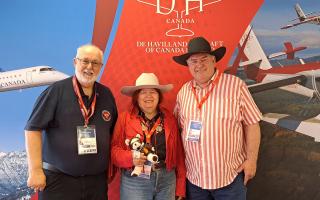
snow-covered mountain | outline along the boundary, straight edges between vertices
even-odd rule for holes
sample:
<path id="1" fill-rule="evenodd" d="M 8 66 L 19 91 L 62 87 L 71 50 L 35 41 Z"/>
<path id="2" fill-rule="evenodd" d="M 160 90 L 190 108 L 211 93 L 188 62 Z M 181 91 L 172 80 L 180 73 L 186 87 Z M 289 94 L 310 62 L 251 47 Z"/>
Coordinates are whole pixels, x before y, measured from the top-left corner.
<path id="1" fill-rule="evenodd" d="M 20 200 L 29 199 L 32 191 L 28 188 L 26 184 L 27 180 L 27 160 L 25 151 L 20 152 L 16 151 L 7 153 L 0 152 L 0 200 Z"/>

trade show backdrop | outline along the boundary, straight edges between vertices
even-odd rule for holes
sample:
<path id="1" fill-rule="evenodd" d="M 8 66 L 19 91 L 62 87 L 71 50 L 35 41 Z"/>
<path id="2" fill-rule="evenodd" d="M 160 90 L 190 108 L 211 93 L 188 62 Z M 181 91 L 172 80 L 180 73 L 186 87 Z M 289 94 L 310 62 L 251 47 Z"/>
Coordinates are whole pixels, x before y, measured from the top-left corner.
<path id="1" fill-rule="evenodd" d="M 119 110 L 122 111 L 128 106 L 130 98 L 120 95 L 120 88 L 125 85 L 132 85 L 139 74 L 143 72 L 154 72 L 159 78 L 161 83 L 174 83 L 174 91 L 165 95 L 167 108 L 173 109 L 176 94 L 182 84 L 191 78 L 187 68 L 173 62 L 172 57 L 186 52 L 188 40 L 193 37 L 204 36 L 210 41 L 212 48 L 227 46 L 227 53 L 218 66 L 222 71 L 232 65 L 239 52 L 239 48 L 248 34 L 247 25 L 251 25 L 266 55 L 283 51 L 283 42 L 290 41 L 295 46 L 307 47 L 306 50 L 296 52 L 295 56 L 303 59 L 306 64 L 311 63 L 314 74 L 319 67 L 319 25 L 306 23 L 286 29 L 279 29 L 287 24 L 294 24 L 289 20 L 297 18 L 294 6 L 298 2 L 306 13 L 320 11 L 319 1 L 307 0 L 299 2 L 288 0 L 281 1 L 271 0 L 264 2 L 260 0 L 251 1 L 213 0 L 192 1 L 184 0 L 105 0 L 89 1 L 63 0 L 51 1 L 32 0 L 27 2 L 19 0 L 5 0 L 0 2 L 1 72 L 42 65 L 49 66 L 68 75 L 73 75 L 72 59 L 78 46 L 92 42 L 105 51 L 105 65 L 99 81 L 110 87 L 116 98 Z M 262 141 L 257 176 L 248 184 L 248 199 L 320 199 L 320 194 L 316 183 L 320 181 L 319 171 L 320 165 L 320 147 L 311 131 L 303 134 L 286 130 L 262 121 Z M 29 199 L 34 194 L 26 187 L 27 168 L 23 130 L 36 98 L 46 87 L 38 87 L 28 89 L 0 92 L 1 111 L 0 120 L 0 199 Z M 275 89 L 254 94 L 254 99 L 263 113 L 283 113 L 296 116 L 300 121 L 320 114 L 319 100 Z M 299 64 L 299 59 L 288 60 L 285 56 L 277 59 L 269 60 L 273 68 L 283 68 L 287 66 Z M 110 187 L 110 199 L 118 199 L 118 176 Z M 249 80 L 241 66 L 238 73 L 249 84 L 255 81 Z M 307 130 L 320 127 L 317 123 L 305 126 Z M 300 64 L 300 69 L 306 67 Z"/>

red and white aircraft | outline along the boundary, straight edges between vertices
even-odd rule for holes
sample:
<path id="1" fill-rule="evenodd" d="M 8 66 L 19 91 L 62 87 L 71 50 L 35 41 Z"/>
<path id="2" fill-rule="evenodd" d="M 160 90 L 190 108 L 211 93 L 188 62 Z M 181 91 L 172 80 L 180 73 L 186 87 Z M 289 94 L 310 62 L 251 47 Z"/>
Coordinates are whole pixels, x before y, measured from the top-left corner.
<path id="1" fill-rule="evenodd" d="M 315 95 L 320 98 L 320 94 L 317 88 L 316 79 L 320 79 L 320 62 L 304 63 L 302 59 L 300 64 L 296 64 L 278 67 L 273 67 L 270 63 L 254 33 L 249 26 L 246 30 L 244 35 L 240 41 L 240 45 L 243 47 L 243 54 L 239 66 L 243 67 L 246 74 L 247 78 L 254 80 L 258 83 L 267 83 L 280 82 L 278 81 L 284 82 L 287 80 L 292 80 L 292 78 L 299 76 L 305 77 L 304 81 L 300 81 L 299 83 L 292 84 L 285 86 L 279 88 L 291 92 L 310 97 L 314 97 Z"/>
<path id="2" fill-rule="evenodd" d="M 307 23 L 312 24 L 320 25 L 320 15 L 312 15 L 313 13 L 304 14 L 303 10 L 302 9 L 298 3 L 295 6 L 295 10 L 298 16 L 298 18 L 291 21 L 299 20 L 299 22 L 291 24 L 289 24 L 283 27 L 280 28 L 282 29 L 286 29 L 303 24 Z M 310 16 L 311 15 L 313 16 Z"/>
<path id="3" fill-rule="evenodd" d="M 36 67 L 32 67 L 16 70 L 8 71 L 4 72 L 0 71 L 0 92 L 8 91 L 12 90 L 21 89 L 40 86 L 47 85 L 51 84 L 59 80 L 65 79 L 69 76 L 61 72 L 57 71 L 51 67 L 47 66 L 34 66 Z"/>
<path id="4" fill-rule="evenodd" d="M 234 62 L 233 66 L 228 69 L 230 73 L 234 73 L 236 69 L 237 61 L 239 66 L 242 66 L 248 78 L 255 80 L 259 83 L 248 86 L 251 93 L 258 92 L 274 88 L 278 88 L 309 97 L 316 97 L 320 100 L 320 94 L 317 88 L 316 79 L 320 77 L 320 62 L 306 63 L 302 62 L 301 64 L 290 65 L 278 67 L 272 67 L 254 33 L 249 25 L 240 41 L 238 54 Z M 313 137 L 314 137 L 316 142 L 320 142 L 320 134 L 318 133 L 320 128 L 320 114 L 312 118 L 306 119 L 296 118 L 287 114 L 269 113 L 265 113 L 262 120 L 279 126 L 291 130 Z M 292 51 L 293 48 L 288 48 Z"/>

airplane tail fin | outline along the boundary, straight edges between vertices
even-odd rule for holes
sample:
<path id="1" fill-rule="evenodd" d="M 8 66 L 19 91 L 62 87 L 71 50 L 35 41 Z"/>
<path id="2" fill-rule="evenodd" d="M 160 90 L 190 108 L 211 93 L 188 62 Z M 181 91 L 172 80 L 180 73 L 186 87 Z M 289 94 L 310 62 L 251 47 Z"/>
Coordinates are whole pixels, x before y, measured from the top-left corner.
<path id="1" fill-rule="evenodd" d="M 295 9 L 297 14 L 300 21 L 304 21 L 306 18 L 306 16 L 303 11 L 299 4 L 298 3 L 295 5 Z"/>
<path id="2" fill-rule="evenodd" d="M 292 50 L 294 50 L 293 47 L 292 43 L 290 42 L 285 42 L 284 45 L 286 49 L 285 52 L 289 52 L 287 54 L 287 59 L 294 59 L 294 55 L 295 51 Z"/>
<path id="3" fill-rule="evenodd" d="M 239 41 L 238 47 L 239 51 L 238 50 L 238 54 L 235 59 L 232 65 L 229 69 L 229 73 L 234 75 L 236 74 L 241 61 L 244 62 L 250 61 L 249 60 L 246 55 L 245 56 L 244 50 L 249 38 L 250 34 L 251 30 L 250 28 L 248 33 L 243 35 L 241 39 L 242 42 L 242 38 L 245 38 L 241 46 Z"/>
<path id="4" fill-rule="evenodd" d="M 250 25 L 249 25 L 246 30 L 240 41 L 240 46 L 245 45 L 243 58 L 244 58 L 240 64 L 240 66 L 243 66 L 248 78 L 255 80 L 258 73 L 259 69 L 264 70 L 266 70 L 272 68 L 272 67 L 268 59 L 259 42 L 255 34 Z"/>
<path id="5" fill-rule="evenodd" d="M 250 25 L 249 25 L 246 30 L 240 41 L 240 43 L 241 47 L 246 39 L 248 33 L 249 35 L 249 37 L 244 49 L 244 53 L 246 60 L 244 61 L 248 64 L 259 64 L 259 68 L 264 70 L 272 68 L 272 67 L 268 59 L 259 42 L 255 34 Z M 244 63 L 240 63 L 240 64 L 242 67 Z"/>

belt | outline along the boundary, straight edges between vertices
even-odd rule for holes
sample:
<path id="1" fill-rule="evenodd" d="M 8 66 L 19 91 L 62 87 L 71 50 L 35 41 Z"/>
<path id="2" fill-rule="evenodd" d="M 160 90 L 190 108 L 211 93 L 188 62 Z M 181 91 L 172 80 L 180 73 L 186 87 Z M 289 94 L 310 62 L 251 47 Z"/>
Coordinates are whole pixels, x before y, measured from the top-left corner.
<path id="1" fill-rule="evenodd" d="M 61 171 L 52 165 L 46 162 L 43 162 L 42 164 L 42 168 L 48 170 L 58 173 L 63 173 Z"/>
<path id="2" fill-rule="evenodd" d="M 166 165 L 164 161 L 161 161 L 158 163 L 153 164 L 151 168 L 153 172 L 154 171 L 159 171 L 161 169 L 166 168 Z"/>

